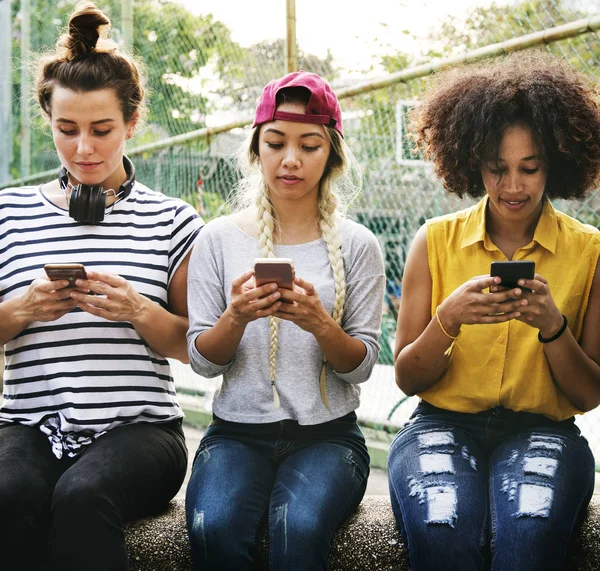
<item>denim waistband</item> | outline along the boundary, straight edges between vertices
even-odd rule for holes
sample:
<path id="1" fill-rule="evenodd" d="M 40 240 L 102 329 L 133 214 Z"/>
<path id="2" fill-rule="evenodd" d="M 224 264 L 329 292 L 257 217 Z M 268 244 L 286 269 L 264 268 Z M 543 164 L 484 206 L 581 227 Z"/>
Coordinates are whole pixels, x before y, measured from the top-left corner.
<path id="1" fill-rule="evenodd" d="M 446 415 L 453 418 L 467 421 L 470 419 L 493 419 L 504 424 L 506 428 L 511 427 L 520 428 L 538 426 L 544 426 L 569 430 L 579 433 L 579 430 L 575 424 L 575 418 L 571 417 L 562 421 L 558 421 L 551 419 L 545 415 L 521 411 L 515 411 L 499 406 L 476 413 L 466 413 L 453 411 L 437 407 L 423 400 L 422 399 L 411 416 L 413 418 L 419 415 L 425 416 L 438 415 Z"/>

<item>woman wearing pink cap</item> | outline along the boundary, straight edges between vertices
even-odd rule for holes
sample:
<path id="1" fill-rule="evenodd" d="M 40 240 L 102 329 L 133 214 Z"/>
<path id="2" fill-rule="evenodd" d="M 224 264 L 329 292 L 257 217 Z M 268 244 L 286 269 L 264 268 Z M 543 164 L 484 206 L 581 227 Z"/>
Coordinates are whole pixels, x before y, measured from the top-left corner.
<path id="1" fill-rule="evenodd" d="M 378 357 L 380 325 L 385 278 L 382 257 L 377 240 L 367 229 L 343 217 L 344 207 L 358 189 L 352 180 L 361 180 L 343 137 L 340 104 L 328 84 L 320 76 L 300 71 L 267 84 L 260 98 L 250 139 L 240 162 L 244 175 L 238 189 L 236 214 L 211 221 L 205 228 L 189 263 L 189 352 L 193 370 L 206 377 L 224 376 L 213 405 L 214 418 L 198 449 L 185 503 L 195 569 L 250 569 L 259 528 L 265 522 L 269 532 L 270 569 L 326 570 L 331 536 L 362 500 L 369 471 L 369 455 L 354 412 L 359 405 L 360 383 L 367 380 Z M 257 287 L 252 270 L 255 258 L 291 258 L 296 273 L 291 290 L 270 282 Z"/>

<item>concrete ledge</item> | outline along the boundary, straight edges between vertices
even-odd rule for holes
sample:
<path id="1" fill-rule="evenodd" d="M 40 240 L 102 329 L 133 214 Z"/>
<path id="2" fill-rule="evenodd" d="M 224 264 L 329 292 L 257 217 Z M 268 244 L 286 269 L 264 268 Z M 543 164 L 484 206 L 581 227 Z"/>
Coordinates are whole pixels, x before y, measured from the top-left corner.
<path id="1" fill-rule="evenodd" d="M 339 531 L 333 541 L 329 561 L 329 571 L 409 571 L 402 542 L 396 529 L 389 498 L 385 496 L 366 496 L 356 512 Z M 185 522 L 184 505 L 183 500 L 174 500 L 164 513 L 128 524 L 126 528 L 126 538 L 132 571 L 191 571 L 192 567 Z M 587 518 L 576 538 L 570 551 L 565 571 L 597 571 L 600 567 L 600 497 L 595 496 L 590 505 Z M 264 538 L 259 548 L 259 557 L 265 570 L 267 546 Z"/>

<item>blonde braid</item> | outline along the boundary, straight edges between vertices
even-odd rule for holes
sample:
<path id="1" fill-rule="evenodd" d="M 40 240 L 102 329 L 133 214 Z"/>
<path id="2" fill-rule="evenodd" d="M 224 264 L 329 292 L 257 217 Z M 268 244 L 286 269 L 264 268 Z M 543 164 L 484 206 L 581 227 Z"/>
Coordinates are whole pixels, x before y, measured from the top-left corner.
<path id="1" fill-rule="evenodd" d="M 323 181 L 321 188 L 320 198 L 318 205 L 319 225 L 323 239 L 326 244 L 335 284 L 335 300 L 332 316 L 338 325 L 341 325 L 343 315 L 346 293 L 345 271 L 342 254 L 342 240 L 337 228 L 335 217 L 338 205 L 337 197 L 333 191 L 330 181 Z M 326 388 L 326 359 L 323 360 L 320 376 L 320 392 L 323 403 L 329 410 L 329 405 Z"/>
<path id="2" fill-rule="evenodd" d="M 273 216 L 273 210 L 271 202 L 268 196 L 267 186 L 261 182 L 257 195 L 256 204 L 258 216 L 258 226 L 260 250 L 262 257 L 275 257 L 273 237 L 275 232 L 275 220 Z M 279 340 L 279 319 L 272 316 L 269 319 L 270 342 L 269 347 L 269 374 L 273 394 L 274 408 L 280 408 L 280 400 L 275 383 L 275 377 L 277 356 Z"/>

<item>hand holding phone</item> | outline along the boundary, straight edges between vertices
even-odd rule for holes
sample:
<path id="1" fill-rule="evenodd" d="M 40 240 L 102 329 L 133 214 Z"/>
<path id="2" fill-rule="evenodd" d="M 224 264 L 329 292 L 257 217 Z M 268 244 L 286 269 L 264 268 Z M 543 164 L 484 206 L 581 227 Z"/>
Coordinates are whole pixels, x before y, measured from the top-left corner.
<path id="1" fill-rule="evenodd" d="M 535 263 L 530 260 L 512 260 L 510 261 L 495 261 L 491 263 L 490 276 L 497 276 L 501 278 L 501 282 L 499 285 L 510 289 L 518 287 L 526 291 L 531 291 L 518 285 L 518 279 L 534 279 L 535 273 Z"/>
<path id="2" fill-rule="evenodd" d="M 69 280 L 69 287 L 75 287 L 75 280 L 80 279 L 87 279 L 87 275 L 84 266 L 78 263 L 66 263 L 62 264 L 45 264 L 44 269 L 48 277 L 51 281 L 62 280 Z"/>
<path id="3" fill-rule="evenodd" d="M 276 283 L 279 288 L 293 290 L 293 284 L 295 276 L 294 268 L 292 259 L 288 258 L 257 258 L 254 262 L 254 275 L 256 287 L 271 283 Z M 287 302 L 282 299 L 281 302 Z"/>

